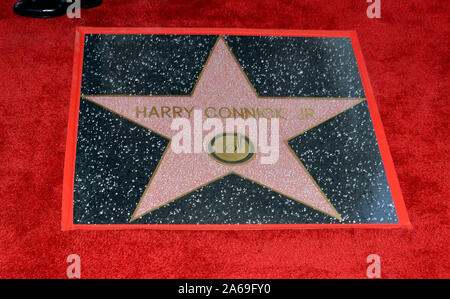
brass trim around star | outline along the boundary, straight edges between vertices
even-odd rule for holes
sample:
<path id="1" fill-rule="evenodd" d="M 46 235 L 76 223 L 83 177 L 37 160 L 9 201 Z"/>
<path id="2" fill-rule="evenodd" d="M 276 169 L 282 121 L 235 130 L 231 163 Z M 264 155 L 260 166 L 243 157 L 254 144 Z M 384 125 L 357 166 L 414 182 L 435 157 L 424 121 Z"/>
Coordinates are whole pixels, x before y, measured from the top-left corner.
<path id="1" fill-rule="evenodd" d="M 150 179 L 130 219 L 130 223 L 184 196 L 193 192 L 230 174 L 234 174 L 251 181 L 288 198 L 294 200 L 319 212 L 327 215 L 340 221 L 344 221 L 341 216 L 333 206 L 317 183 L 289 145 L 288 141 L 333 118 L 360 103 L 366 100 L 366 98 L 347 98 L 325 97 L 281 97 L 259 96 L 254 87 L 224 37 L 220 34 L 216 40 L 196 81 L 190 93 L 186 95 L 121 95 L 117 94 L 111 95 L 106 94 L 94 95 L 81 94 L 81 98 L 95 104 L 104 109 L 110 112 L 120 116 L 137 125 L 145 128 L 156 134 L 169 140 L 169 142 Z M 318 209 L 302 201 L 289 196 L 275 189 L 265 185 L 255 180 L 251 179 L 232 171 L 212 180 L 173 199 L 137 217 L 136 214 L 150 186 L 152 181 L 156 174 L 170 146 L 171 142 L 171 138 L 133 120 L 104 106 L 89 99 L 89 97 L 149 97 L 153 98 L 164 97 L 183 97 L 187 98 L 192 97 L 208 63 L 220 39 L 223 41 L 234 60 L 237 64 L 253 92 L 257 98 L 266 99 L 306 100 L 360 100 L 359 102 L 317 124 L 314 126 L 288 139 L 283 141 L 291 153 L 310 178 L 316 187 L 333 210 L 337 216 L 328 213 Z"/>

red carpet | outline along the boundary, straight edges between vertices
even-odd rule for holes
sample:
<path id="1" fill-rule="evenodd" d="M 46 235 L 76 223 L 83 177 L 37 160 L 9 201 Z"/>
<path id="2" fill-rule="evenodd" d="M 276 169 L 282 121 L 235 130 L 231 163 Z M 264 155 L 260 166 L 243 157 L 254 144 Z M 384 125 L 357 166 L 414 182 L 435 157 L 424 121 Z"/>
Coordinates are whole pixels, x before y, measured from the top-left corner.
<path id="1" fill-rule="evenodd" d="M 287 5 L 278 1 L 131 1 L 106 0 L 102 7 L 82 12 L 82 20 L 62 18 L 46 20 L 31 19 L 15 16 L 11 10 L 14 0 L 0 3 L 0 86 L 2 91 L 0 105 L 0 278 L 66 278 L 67 255 L 75 253 L 81 256 L 82 278 L 366 278 L 366 256 L 373 253 L 381 256 L 383 278 L 450 278 L 449 245 L 449 145 L 448 68 L 449 7 L 441 0 L 419 1 L 382 1 L 382 19 L 367 19 L 365 0 L 313 1 L 290 1 Z M 178 27 L 223 27 L 357 30 L 412 225 L 414 230 L 349 230 L 291 231 L 210 231 L 200 232 L 178 231 L 89 231 L 61 232 L 61 204 L 63 171 L 75 28 L 79 25 L 89 26 Z"/>

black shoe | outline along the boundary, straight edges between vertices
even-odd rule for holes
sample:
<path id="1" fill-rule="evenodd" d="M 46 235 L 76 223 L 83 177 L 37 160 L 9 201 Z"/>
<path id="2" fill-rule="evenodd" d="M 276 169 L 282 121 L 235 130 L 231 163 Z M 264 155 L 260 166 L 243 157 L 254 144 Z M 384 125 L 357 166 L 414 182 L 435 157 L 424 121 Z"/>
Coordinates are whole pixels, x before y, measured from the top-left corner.
<path id="1" fill-rule="evenodd" d="M 61 16 L 65 14 L 67 9 L 67 3 L 63 0 L 25 0 L 17 2 L 14 6 L 14 11 L 16 14 L 28 17 L 43 18 L 48 18 Z"/>
<path id="2" fill-rule="evenodd" d="M 102 4 L 103 0 L 81 0 L 81 7 L 87 9 L 96 7 Z"/>
<path id="3" fill-rule="evenodd" d="M 67 9 L 72 2 L 69 3 L 65 0 L 23 0 L 18 2 L 14 6 L 14 12 L 19 15 L 30 17 L 41 18 L 48 18 L 61 16 L 67 13 Z M 103 0 L 81 0 L 81 7 L 87 9 L 96 7 L 102 4 Z"/>

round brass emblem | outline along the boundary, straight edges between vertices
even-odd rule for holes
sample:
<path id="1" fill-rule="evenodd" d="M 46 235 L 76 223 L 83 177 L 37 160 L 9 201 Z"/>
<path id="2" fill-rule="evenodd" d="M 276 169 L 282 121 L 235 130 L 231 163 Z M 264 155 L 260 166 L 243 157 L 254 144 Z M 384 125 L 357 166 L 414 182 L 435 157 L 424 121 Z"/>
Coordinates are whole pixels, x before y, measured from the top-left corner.
<path id="1" fill-rule="evenodd" d="M 255 155 L 255 146 L 247 136 L 234 132 L 226 132 L 217 135 L 211 139 L 208 143 L 208 151 L 211 157 L 215 160 L 221 163 L 231 165 L 238 165 L 246 163 L 250 161 Z"/>

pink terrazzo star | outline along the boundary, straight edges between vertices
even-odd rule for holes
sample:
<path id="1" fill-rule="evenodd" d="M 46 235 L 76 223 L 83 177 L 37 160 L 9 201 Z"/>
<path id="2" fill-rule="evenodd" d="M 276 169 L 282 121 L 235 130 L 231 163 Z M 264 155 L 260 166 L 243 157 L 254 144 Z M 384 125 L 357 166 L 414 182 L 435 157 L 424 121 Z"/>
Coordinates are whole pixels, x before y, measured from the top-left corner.
<path id="1" fill-rule="evenodd" d="M 85 98 L 107 109 L 127 118 L 148 129 L 170 138 L 178 132 L 171 129 L 172 118 L 137 117 L 135 107 L 158 107 L 165 106 L 194 107 L 203 111 L 208 107 L 276 107 L 281 108 L 286 119 L 280 119 L 280 148 L 278 161 L 274 164 L 261 164 L 259 157 L 260 153 L 256 153 L 256 157 L 246 164 L 240 165 L 229 165 L 218 163 L 207 152 L 175 154 L 169 146 L 152 177 L 130 221 L 134 220 L 172 201 L 228 174 L 234 173 L 280 193 L 337 219 L 342 219 L 300 161 L 289 148 L 288 140 L 361 102 L 361 99 L 268 98 L 257 95 L 223 39 L 219 38 L 209 58 L 192 95 L 188 96 L 85 96 Z M 298 119 L 299 111 L 305 108 L 314 109 L 314 116 L 307 119 Z"/>

